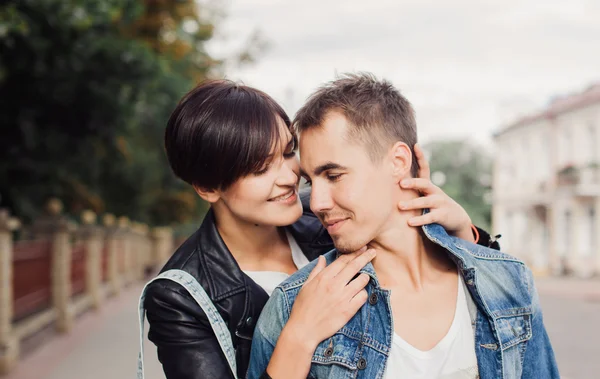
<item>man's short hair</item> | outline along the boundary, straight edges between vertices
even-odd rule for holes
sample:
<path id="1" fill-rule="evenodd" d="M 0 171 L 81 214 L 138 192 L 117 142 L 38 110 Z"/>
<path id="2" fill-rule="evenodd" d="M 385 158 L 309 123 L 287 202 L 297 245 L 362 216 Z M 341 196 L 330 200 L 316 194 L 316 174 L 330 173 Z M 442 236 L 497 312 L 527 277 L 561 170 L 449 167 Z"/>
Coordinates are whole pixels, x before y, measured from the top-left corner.
<path id="1" fill-rule="evenodd" d="M 413 108 L 408 100 L 389 82 L 385 80 L 378 80 L 374 75 L 366 73 L 346 74 L 337 79 L 325 84 L 314 93 L 297 113 L 293 124 L 298 135 L 305 130 L 321 126 L 328 113 L 336 111 L 342 114 L 350 123 L 348 137 L 365 145 L 370 157 L 373 162 L 378 162 L 392 145 L 399 141 L 406 143 L 410 148 L 413 155 L 411 170 L 413 177 L 417 176 L 419 167 L 414 155 L 413 147 L 417 142 L 416 122 Z"/>
<path id="2" fill-rule="evenodd" d="M 275 142 L 281 139 L 278 122 L 280 118 L 291 131 L 291 122 L 285 112 L 278 103 L 262 91 L 227 80 L 216 80 L 202 83 L 183 97 L 168 120 L 165 136 L 165 148 L 169 163 L 175 175 L 190 184 L 209 190 L 219 189 L 225 190 L 238 179 L 259 170 L 268 159 Z"/>

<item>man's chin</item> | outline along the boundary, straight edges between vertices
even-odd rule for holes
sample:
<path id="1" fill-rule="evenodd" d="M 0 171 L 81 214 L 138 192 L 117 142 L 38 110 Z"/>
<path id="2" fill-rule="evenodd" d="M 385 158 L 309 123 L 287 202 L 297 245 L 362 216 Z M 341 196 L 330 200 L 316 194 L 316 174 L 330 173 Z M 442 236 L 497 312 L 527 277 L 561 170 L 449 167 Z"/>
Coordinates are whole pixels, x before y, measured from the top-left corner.
<path id="1" fill-rule="evenodd" d="M 342 254 L 348 254 L 358 250 L 364 246 L 366 245 L 366 243 L 361 245 L 348 241 L 343 241 L 339 239 L 338 240 L 334 240 L 334 245 L 337 251 L 341 253 Z"/>

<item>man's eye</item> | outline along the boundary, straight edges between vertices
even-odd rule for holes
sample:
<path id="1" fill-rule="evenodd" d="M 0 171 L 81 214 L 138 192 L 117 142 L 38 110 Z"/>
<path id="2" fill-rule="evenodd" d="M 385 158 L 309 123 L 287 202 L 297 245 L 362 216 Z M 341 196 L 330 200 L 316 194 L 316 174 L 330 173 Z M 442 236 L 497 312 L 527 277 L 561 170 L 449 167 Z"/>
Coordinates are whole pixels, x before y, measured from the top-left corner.
<path id="1" fill-rule="evenodd" d="M 327 174 L 326 178 L 330 181 L 335 181 L 339 179 L 342 175 L 343 174 Z"/>

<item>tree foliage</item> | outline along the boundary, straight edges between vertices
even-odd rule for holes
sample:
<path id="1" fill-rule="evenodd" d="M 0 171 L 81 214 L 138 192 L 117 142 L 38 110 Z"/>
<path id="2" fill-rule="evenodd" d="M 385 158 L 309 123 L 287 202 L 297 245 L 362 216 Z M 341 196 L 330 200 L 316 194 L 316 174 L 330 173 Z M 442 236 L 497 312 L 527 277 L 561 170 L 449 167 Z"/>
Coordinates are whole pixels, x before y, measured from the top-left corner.
<path id="1" fill-rule="evenodd" d="M 491 189 L 491 174 L 492 164 L 491 159 L 484 149 L 464 141 L 436 141 L 426 145 L 424 149 L 430 153 L 430 166 L 434 183 L 438 185 L 451 197 L 464 207 L 470 216 L 474 224 L 488 230 L 491 223 L 491 205 L 489 201 L 489 196 Z"/>
<path id="2" fill-rule="evenodd" d="M 5 2 L 0 8 L 0 205 L 10 207 L 14 213 L 26 219 L 34 217 L 48 197 L 55 196 L 64 200 L 68 211 L 75 214 L 86 208 L 101 212 L 110 212 L 156 224 L 188 221 L 205 207 L 188 187 L 173 177 L 167 165 L 162 142 L 166 120 L 179 98 L 196 83 L 208 77 L 222 62 L 211 57 L 205 50 L 205 44 L 213 35 L 214 23 L 203 15 L 211 13 L 193 0 L 21 0 Z"/>

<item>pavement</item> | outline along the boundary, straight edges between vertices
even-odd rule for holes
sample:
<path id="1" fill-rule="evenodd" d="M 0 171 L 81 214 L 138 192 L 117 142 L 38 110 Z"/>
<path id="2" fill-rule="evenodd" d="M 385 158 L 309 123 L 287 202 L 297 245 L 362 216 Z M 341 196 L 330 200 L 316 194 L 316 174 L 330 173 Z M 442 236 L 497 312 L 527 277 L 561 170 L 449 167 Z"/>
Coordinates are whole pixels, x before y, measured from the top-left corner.
<path id="1" fill-rule="evenodd" d="M 14 371 L 2 379 L 136 379 L 137 358 L 139 350 L 139 336 L 137 302 L 143 286 L 141 283 L 129 286 L 116 298 L 108 299 L 106 304 L 97 312 L 87 312 L 77 320 L 71 333 L 56 337 L 44 344 L 22 360 Z M 165 379 L 162 368 L 157 358 L 155 346 L 147 338 L 147 322 L 146 324 L 144 347 L 145 361 L 145 379 Z"/>
<path id="2" fill-rule="evenodd" d="M 536 282 L 543 311 L 545 325 L 553 347 L 562 379 L 595 379 L 600 378 L 600 329 L 600 278 L 589 280 L 569 278 L 538 278 Z"/>
<path id="3" fill-rule="evenodd" d="M 139 348 L 137 302 L 142 285 L 137 283 L 124 290 L 119 297 L 111 299 L 98 312 L 89 312 L 78 319 L 71 333 L 53 338 L 22 360 L 16 369 L 2 379 L 105 379 L 136 378 L 137 356 Z M 538 278 L 536 284 L 544 311 L 545 324 L 554 347 L 562 379 L 585 379 L 600 378 L 600 334 L 600 279 Z M 161 366 L 157 359 L 155 346 L 145 338 L 145 379 L 165 379 Z"/>

